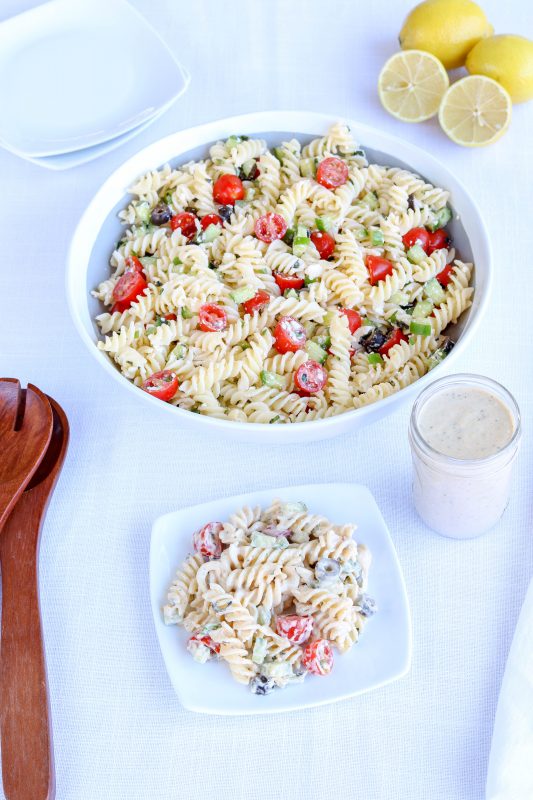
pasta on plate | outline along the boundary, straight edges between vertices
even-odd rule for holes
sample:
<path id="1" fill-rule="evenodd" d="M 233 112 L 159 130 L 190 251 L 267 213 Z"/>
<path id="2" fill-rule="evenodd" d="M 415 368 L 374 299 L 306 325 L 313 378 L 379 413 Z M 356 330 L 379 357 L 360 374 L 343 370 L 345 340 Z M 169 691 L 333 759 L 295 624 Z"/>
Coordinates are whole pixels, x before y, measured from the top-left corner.
<path id="1" fill-rule="evenodd" d="M 249 685 L 252 692 L 262 695 L 302 680 L 307 674 L 328 675 L 333 666 L 333 645 L 343 654 L 357 642 L 365 621 L 376 612 L 375 602 L 366 592 L 371 556 L 367 548 L 352 538 L 356 525 L 335 525 L 323 516 L 311 514 L 302 502 L 286 503 L 276 500 L 266 509 L 245 507 L 232 515 L 227 522 L 210 522 L 193 535 L 194 552 L 185 559 L 169 589 L 163 617 L 166 624 L 179 624 L 191 633 L 187 648 L 200 664 L 216 656 L 226 662 L 235 681 Z"/>
<path id="2" fill-rule="evenodd" d="M 108 308 L 96 318 L 104 338 L 97 343 L 128 379 L 151 394 L 185 410 L 229 420 L 264 423 L 300 422 L 331 416 L 378 401 L 412 383 L 444 358 L 453 345 L 445 331 L 472 304 L 472 264 L 458 260 L 445 227 L 450 220 L 449 193 L 405 169 L 369 164 L 346 125 L 337 122 L 326 135 L 303 146 L 294 138 L 270 150 L 264 140 L 235 136 L 211 146 L 207 159 L 148 172 L 130 190 L 134 198 L 119 216 L 127 228 L 111 258 L 112 275 L 92 293 Z"/>

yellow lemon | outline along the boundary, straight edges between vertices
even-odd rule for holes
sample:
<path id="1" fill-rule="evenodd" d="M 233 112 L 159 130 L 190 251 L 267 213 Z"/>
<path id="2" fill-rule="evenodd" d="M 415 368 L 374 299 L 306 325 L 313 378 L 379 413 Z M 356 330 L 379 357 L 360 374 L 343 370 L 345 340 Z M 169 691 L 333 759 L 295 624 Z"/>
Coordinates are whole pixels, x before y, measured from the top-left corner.
<path id="1" fill-rule="evenodd" d="M 415 50 L 395 53 L 385 64 L 378 79 L 378 91 L 380 99 L 385 109 L 394 116 L 406 122 L 418 122 L 428 119 L 437 113 L 443 95 L 449 84 L 448 75 L 440 61 L 427 52 Z"/>
<path id="2" fill-rule="evenodd" d="M 449 137 L 458 144 L 471 147 L 487 145 L 499 139 L 507 129 L 511 120 L 512 106 L 511 99 L 507 91 L 498 83 L 484 76 L 472 75 L 464 78 L 451 85 L 444 95 L 439 110 L 439 121 L 442 128 Z"/>
<path id="3" fill-rule="evenodd" d="M 482 9 L 472 0 L 426 0 L 413 8 L 406 19 L 399 36 L 400 45 L 403 50 L 414 49 L 423 50 L 431 53 L 437 57 L 447 69 L 453 69 L 464 65 L 468 53 L 480 39 L 493 34 L 493 27 L 488 21 Z"/>
<path id="4" fill-rule="evenodd" d="M 467 56 L 466 67 L 470 73 L 484 75 L 497 81 L 508 91 L 514 103 L 519 103 L 533 98 L 533 41 L 517 35 L 496 35 L 480 41 L 474 47 Z"/>

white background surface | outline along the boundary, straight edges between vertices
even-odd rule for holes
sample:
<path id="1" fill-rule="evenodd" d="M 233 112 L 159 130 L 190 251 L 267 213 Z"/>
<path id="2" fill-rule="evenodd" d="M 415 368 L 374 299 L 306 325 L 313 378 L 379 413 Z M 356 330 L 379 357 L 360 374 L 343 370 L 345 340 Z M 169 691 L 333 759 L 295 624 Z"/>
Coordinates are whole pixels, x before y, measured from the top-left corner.
<path id="1" fill-rule="evenodd" d="M 375 87 L 380 65 L 395 50 L 397 34 L 411 2 L 280 2 L 262 0 L 229 6 L 217 0 L 187 2 L 135 0 L 135 4 L 159 30 L 192 73 L 191 88 L 173 109 L 135 139 L 96 162 L 66 173 L 50 173 L 0 151 L 0 215 L 4 239 L 0 275 L 0 373 L 35 383 L 62 403 L 72 425 L 72 442 L 62 478 L 49 509 L 41 552 L 41 588 L 54 729 L 58 800 L 200 800 L 249 800 L 262 797 L 316 800 L 478 800 L 482 798 L 494 713 L 504 664 L 533 563 L 531 485 L 531 258 L 533 235 L 531 213 L 533 104 L 515 107 L 512 128 L 498 144 L 480 151 L 461 150 L 443 136 L 435 121 L 412 127 L 393 120 L 380 108 Z M 473 344 L 455 368 L 496 377 L 514 393 L 523 411 L 525 433 L 511 503 L 502 523 L 485 538 L 465 542 L 441 539 L 418 521 L 410 500 L 410 465 L 407 438 L 408 408 L 355 435 L 297 448 L 263 448 L 210 441 L 147 417 L 141 404 L 111 384 L 79 342 L 67 312 L 64 290 L 64 262 L 69 239 L 81 211 L 105 177 L 135 150 L 176 129 L 228 115 L 263 109 L 307 109 L 354 117 L 407 138 L 436 154 L 458 173 L 479 204 L 492 236 L 497 271 L 492 305 Z M 411 673 L 399 683 L 341 704 L 278 717 L 240 719 L 200 716 L 183 710 L 173 693 L 158 650 L 149 607 L 147 567 L 151 520 L 161 513 L 232 493 L 313 481 L 353 480 L 369 485 L 388 521 L 404 571 L 413 615 L 414 653 Z M 497 31 L 533 35 L 533 16 L 526 0 L 502 3 L 488 0 L 483 4 Z M 4 18 L 33 3 L 6 0 L 0 14 Z"/>

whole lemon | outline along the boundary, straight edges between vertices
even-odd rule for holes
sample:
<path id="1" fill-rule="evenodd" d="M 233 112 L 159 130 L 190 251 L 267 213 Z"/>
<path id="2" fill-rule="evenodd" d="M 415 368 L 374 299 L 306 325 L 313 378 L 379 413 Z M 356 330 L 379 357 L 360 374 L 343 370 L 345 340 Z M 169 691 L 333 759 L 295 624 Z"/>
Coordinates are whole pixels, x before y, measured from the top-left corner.
<path id="1" fill-rule="evenodd" d="M 426 0 L 413 8 L 406 19 L 399 36 L 401 49 L 417 49 L 429 52 L 438 58 L 448 70 L 463 66 L 468 53 L 480 39 L 493 33 L 493 27 L 488 21 L 482 9 L 472 0 Z"/>
<path id="2" fill-rule="evenodd" d="M 513 102 L 518 103 L 526 101 L 533 98 L 533 41 L 517 35 L 495 35 L 478 42 L 467 56 L 466 65 L 469 72 L 473 74 L 479 74 L 492 78 L 502 85 L 509 93 Z"/>

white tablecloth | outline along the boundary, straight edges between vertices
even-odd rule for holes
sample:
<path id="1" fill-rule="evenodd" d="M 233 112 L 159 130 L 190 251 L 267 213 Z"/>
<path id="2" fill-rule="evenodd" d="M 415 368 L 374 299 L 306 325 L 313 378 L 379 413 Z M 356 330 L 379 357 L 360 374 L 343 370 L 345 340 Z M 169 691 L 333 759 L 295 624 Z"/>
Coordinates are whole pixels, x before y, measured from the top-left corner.
<path id="1" fill-rule="evenodd" d="M 458 148 L 441 133 L 436 121 L 408 127 L 384 113 L 376 96 L 378 68 L 396 48 L 396 37 L 410 1 L 356 3 L 351 0 L 292 2 L 265 0 L 229 5 L 218 0 L 134 2 L 179 54 L 193 75 L 190 90 L 176 106 L 134 140 L 100 160 L 69 172 L 53 174 L 0 151 L 2 246 L 0 278 L 0 372 L 33 382 L 57 398 L 67 411 L 73 431 L 69 455 L 45 525 L 41 555 L 41 589 L 54 729 L 58 800 L 216 800 L 247 800 L 260 797 L 389 800 L 481 800 L 495 708 L 509 644 L 532 568 L 531 445 L 531 304 L 533 229 L 531 213 L 533 104 L 515 107 L 512 128 L 497 145 L 477 151 Z M 263 109 L 311 109 L 356 118 L 411 140 L 434 153 L 459 174 L 480 205 L 493 240 L 496 274 L 492 304 L 473 344 L 455 368 L 493 376 L 515 393 L 525 420 L 524 444 L 517 465 L 511 503 L 501 524 L 485 538 L 465 542 L 442 539 L 428 531 L 417 518 L 410 499 L 410 464 L 407 437 L 409 408 L 344 439 L 287 449 L 212 442 L 149 417 L 141 403 L 113 385 L 80 343 L 64 301 L 64 262 L 69 239 L 81 211 L 106 176 L 137 149 L 176 129 L 228 115 Z M 148 599 L 148 550 L 153 517 L 186 505 L 256 488 L 327 480 L 351 480 L 367 484 L 375 495 L 392 532 L 405 575 L 412 608 L 414 647 L 411 673 L 398 683 L 349 701 L 288 716 L 232 718 L 202 716 L 184 711 L 173 693 L 156 642 Z M 533 35 L 533 22 L 527 0 L 483 3 L 497 30 Z M 2 19 L 34 3 L 3 0 Z"/>

